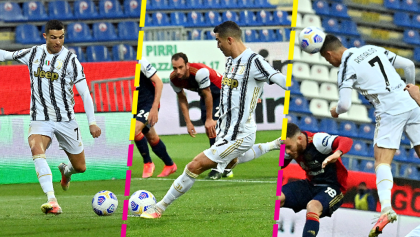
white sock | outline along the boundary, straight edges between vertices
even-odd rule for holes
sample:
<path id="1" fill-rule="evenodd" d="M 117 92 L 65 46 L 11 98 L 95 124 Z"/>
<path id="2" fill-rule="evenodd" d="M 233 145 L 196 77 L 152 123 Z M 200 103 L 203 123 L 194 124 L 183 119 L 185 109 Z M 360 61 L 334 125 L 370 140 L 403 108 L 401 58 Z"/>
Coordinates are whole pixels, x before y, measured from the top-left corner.
<path id="1" fill-rule="evenodd" d="M 168 206 L 179 197 L 188 191 L 193 185 L 198 175 L 194 174 L 187 169 L 187 166 L 184 171 L 174 182 L 170 188 L 167 193 L 161 201 L 157 203 L 158 208 L 159 208 L 163 211 L 165 211 Z"/>
<path id="2" fill-rule="evenodd" d="M 390 165 L 385 163 L 382 163 L 377 166 L 375 170 L 376 174 L 376 181 L 379 199 L 381 204 L 381 211 L 382 211 L 387 207 L 391 207 L 391 190 L 393 186 L 393 178 Z"/>
<path id="3" fill-rule="evenodd" d="M 79 173 L 76 171 L 75 170 L 72 165 L 71 162 L 65 167 L 64 174 L 65 176 L 69 178 L 70 178 L 72 174 Z"/>
<path id="4" fill-rule="evenodd" d="M 48 197 L 48 199 L 55 198 L 53 186 L 52 181 L 52 173 L 50 168 L 47 163 L 45 154 L 40 154 L 42 155 L 37 155 L 33 156 L 34 164 L 35 164 L 35 168 L 41 187 L 44 192 Z"/>
<path id="5" fill-rule="evenodd" d="M 238 164 L 240 164 L 248 162 L 255 159 L 268 152 L 276 149 L 274 148 L 273 150 L 273 145 L 274 141 L 273 142 L 257 144 L 253 145 L 253 147 L 246 152 L 243 156 L 238 157 Z"/>

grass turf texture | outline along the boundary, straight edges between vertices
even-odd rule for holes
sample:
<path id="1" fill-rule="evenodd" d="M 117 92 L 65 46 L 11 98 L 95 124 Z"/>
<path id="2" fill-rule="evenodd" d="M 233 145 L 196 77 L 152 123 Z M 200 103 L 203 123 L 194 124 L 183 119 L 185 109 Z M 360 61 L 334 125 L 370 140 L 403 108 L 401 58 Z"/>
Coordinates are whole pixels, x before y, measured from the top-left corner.
<path id="1" fill-rule="evenodd" d="M 91 181 L 80 181 L 72 182 L 69 191 L 63 192 L 59 183 L 54 181 L 54 188 L 59 202 L 64 212 L 58 216 L 42 214 L 40 207 L 46 200 L 38 183 L 28 184 L 16 184 L 0 185 L 0 202 L 2 206 L 0 213 L 0 236 L 96 236 L 120 236 L 121 224 L 127 223 L 127 236 L 163 236 L 198 236 L 202 237 L 225 236 L 233 237 L 238 236 L 271 236 L 272 232 L 278 163 L 279 151 L 273 151 L 253 161 L 237 166 L 234 170 L 234 178 L 220 181 L 206 181 L 202 179 L 207 175 L 207 171 L 200 175 L 191 190 L 173 203 L 166 211 L 161 219 L 155 220 L 148 220 L 129 216 L 127 221 L 122 222 L 123 199 L 130 199 L 124 195 L 125 180 Z M 141 156 L 135 148 L 132 170 L 131 193 L 141 189 L 151 191 L 159 201 L 166 193 L 175 178 L 181 174 L 185 166 L 189 162 L 199 153 L 210 146 L 204 134 L 198 134 L 195 139 L 185 135 L 161 136 L 170 155 L 178 166 L 178 171 L 167 178 L 163 179 L 155 178 L 161 171 L 164 163 L 149 149 L 156 168 L 153 178 L 147 179 L 141 179 L 143 165 Z M 91 202 L 95 193 L 102 190 L 109 190 L 115 193 L 119 200 L 119 207 L 113 216 L 99 217 L 92 211 Z M 257 135 L 256 143 L 271 141 L 280 136 L 280 131 L 259 131 Z"/>

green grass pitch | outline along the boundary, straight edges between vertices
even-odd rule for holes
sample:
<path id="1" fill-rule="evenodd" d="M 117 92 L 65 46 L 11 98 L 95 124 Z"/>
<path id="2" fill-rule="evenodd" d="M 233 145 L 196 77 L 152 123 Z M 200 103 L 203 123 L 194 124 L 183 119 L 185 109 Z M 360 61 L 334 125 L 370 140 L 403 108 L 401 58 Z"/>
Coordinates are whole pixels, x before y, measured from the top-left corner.
<path id="1" fill-rule="evenodd" d="M 47 201 L 38 183 L 30 184 L 20 184 L 0 185 L 0 236 L 75 236 L 79 237 L 92 236 L 120 236 L 122 223 L 127 224 L 127 236 L 137 236 L 146 237 L 150 236 L 165 237 L 198 236 L 202 237 L 271 236 L 272 234 L 276 186 L 278 167 L 278 151 L 273 151 L 253 161 L 237 166 L 234 170 L 234 177 L 230 179 L 223 179 L 219 181 L 210 181 L 204 180 L 207 171 L 200 175 L 191 190 L 173 203 L 164 214 L 161 219 L 149 220 L 129 216 L 127 221 L 122 221 L 123 200 L 130 198 L 124 196 L 125 180 L 89 181 L 72 182 L 70 188 L 67 192 L 62 191 L 58 181 L 61 177 L 54 177 L 54 186 L 59 203 L 64 211 L 60 216 L 44 215 L 40 210 L 40 205 Z M 131 193 L 141 189 L 151 191 L 159 201 L 165 194 L 175 178 L 181 174 L 186 164 L 210 145 L 204 134 L 199 134 L 194 138 L 184 135 L 160 136 L 178 167 L 178 171 L 167 178 L 161 179 L 155 177 L 162 171 L 163 163 L 150 150 L 156 169 L 152 179 L 141 179 L 142 166 L 142 159 L 135 147 L 132 170 Z M 100 190 L 109 190 L 115 193 L 119 200 L 119 207 L 114 215 L 105 217 L 99 217 L 92 211 L 91 204 L 92 197 Z M 256 143 L 271 141 L 279 137 L 281 131 L 258 131 Z"/>

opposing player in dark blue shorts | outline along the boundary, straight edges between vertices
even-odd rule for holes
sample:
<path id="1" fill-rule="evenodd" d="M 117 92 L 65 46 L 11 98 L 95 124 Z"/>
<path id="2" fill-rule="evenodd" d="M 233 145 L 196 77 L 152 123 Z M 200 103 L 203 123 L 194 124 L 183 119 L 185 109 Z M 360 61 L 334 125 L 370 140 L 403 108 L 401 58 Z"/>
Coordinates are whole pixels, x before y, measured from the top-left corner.
<path id="1" fill-rule="evenodd" d="M 287 166 L 294 158 L 306 173 L 306 179 L 288 183 L 282 187 L 281 197 L 280 195 L 281 207 L 292 208 L 296 213 L 303 209 L 307 209 L 306 222 L 302 236 L 307 237 L 317 236 L 319 229 L 319 217 L 331 216 L 334 211 L 342 205 L 342 200 L 346 190 L 348 172 L 339 158 L 350 150 L 353 142 L 350 138 L 326 134 L 328 133 L 313 133 L 301 131 L 296 124 L 290 123 L 287 126 L 286 140 L 284 142 L 286 149 L 285 162 L 283 168 Z"/>
<path id="2" fill-rule="evenodd" d="M 135 115 L 136 121 L 135 138 L 135 142 L 138 149 L 143 158 L 144 164 L 142 178 L 150 178 L 154 172 L 155 166 L 151 159 L 147 143 L 149 143 L 153 151 L 165 164 L 163 171 L 156 177 L 165 177 L 173 173 L 177 170 L 177 167 L 168 154 L 165 145 L 160 139 L 153 126 L 158 122 L 158 112 L 160 105 L 160 101 L 163 85 L 163 84 L 156 70 L 147 60 L 143 59 L 138 62 L 141 66 L 140 84 L 138 88 L 135 89 L 139 91 L 138 96 L 137 115 Z"/>
<path id="3" fill-rule="evenodd" d="M 218 108 L 220 101 L 220 91 L 222 79 L 222 75 L 211 68 L 201 63 L 189 63 L 187 55 L 180 52 L 172 55 L 172 65 L 174 70 L 170 76 L 170 83 L 172 87 L 177 94 L 179 105 L 185 120 L 188 132 L 194 138 L 196 133 L 194 126 L 189 117 L 188 102 L 184 92 L 184 89 L 197 92 L 200 96 L 201 120 L 205 126 L 207 137 L 208 135 L 211 147 L 214 144 L 216 136 L 215 126 L 218 119 Z M 211 179 L 219 179 L 222 177 L 233 177 L 233 172 L 228 167 L 222 174 L 213 169 L 206 178 Z"/>

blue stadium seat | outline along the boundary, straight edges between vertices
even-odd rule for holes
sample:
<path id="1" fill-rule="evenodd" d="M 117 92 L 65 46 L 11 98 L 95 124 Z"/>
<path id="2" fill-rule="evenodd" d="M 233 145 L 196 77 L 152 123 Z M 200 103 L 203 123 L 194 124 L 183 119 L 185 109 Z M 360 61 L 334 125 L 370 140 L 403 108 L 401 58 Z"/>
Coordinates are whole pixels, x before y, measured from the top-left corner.
<path id="1" fill-rule="evenodd" d="M 345 36 L 336 34 L 336 37 L 340 40 L 344 47 L 349 48 L 348 38 Z"/>
<path id="2" fill-rule="evenodd" d="M 169 5 L 170 9 L 186 9 L 187 7 L 185 5 L 185 1 L 181 0 L 169 0 Z"/>
<path id="3" fill-rule="evenodd" d="M 198 9 L 203 8 L 203 0 L 186 0 L 186 8 L 189 9 Z"/>
<path id="4" fill-rule="evenodd" d="M 376 121 L 375 113 L 373 112 L 375 112 L 375 108 L 373 107 L 369 109 L 368 112 L 368 116 L 373 122 Z"/>
<path id="5" fill-rule="evenodd" d="M 25 44 L 40 44 L 45 43 L 45 39 L 41 38 L 41 34 L 36 26 L 28 24 L 21 24 L 16 27 L 15 33 L 15 37 L 16 43 Z"/>
<path id="6" fill-rule="evenodd" d="M 404 131 L 401 137 L 401 144 L 405 145 L 409 145 L 411 144 L 410 141 L 407 136 L 405 132 Z"/>
<path id="7" fill-rule="evenodd" d="M 359 100 L 361 100 L 362 104 L 367 105 L 371 105 L 369 101 L 364 97 L 366 96 L 364 96 L 359 93 L 358 96 Z"/>
<path id="8" fill-rule="evenodd" d="M 74 3 L 74 16 L 78 19 L 98 19 L 99 17 L 99 15 L 96 7 L 93 1 L 91 0 L 79 0 L 75 2 Z"/>
<path id="9" fill-rule="evenodd" d="M 420 38 L 419 34 L 417 30 L 406 29 L 404 32 L 403 42 L 404 41 L 406 43 L 415 45 L 419 46 L 420 44 Z"/>
<path id="10" fill-rule="evenodd" d="M 400 1 L 398 0 L 384 0 L 383 3 L 384 1 L 384 6 L 389 9 L 397 10 L 401 10 Z"/>
<path id="11" fill-rule="evenodd" d="M 205 24 L 210 27 L 214 27 L 222 23 L 221 18 L 222 18 L 218 12 L 214 11 L 207 11 L 205 14 L 204 18 L 205 20 Z"/>
<path id="12" fill-rule="evenodd" d="M 220 1 L 221 0 L 203 0 L 203 4 L 202 8 L 209 9 L 219 9 L 221 8 Z"/>
<path id="13" fill-rule="evenodd" d="M 126 22 L 120 22 L 118 25 L 118 35 L 120 40 L 137 40 L 138 38 L 138 33 L 140 29 L 139 26 L 139 24 L 135 22 L 128 21 Z"/>
<path id="14" fill-rule="evenodd" d="M 73 42 L 89 42 L 93 40 L 93 38 L 90 30 L 86 23 L 82 22 L 77 22 L 79 23 L 70 23 L 67 27 L 67 41 L 68 43 Z"/>
<path id="15" fill-rule="evenodd" d="M 352 155 L 363 156 L 367 157 L 369 155 L 368 148 L 368 147 L 365 142 L 358 140 L 353 140 L 353 144 L 351 150 L 346 154 Z"/>
<path id="16" fill-rule="evenodd" d="M 177 25 L 182 26 L 186 25 L 187 18 L 186 17 L 184 13 L 179 11 L 175 11 L 170 14 L 171 23 L 169 24 L 173 25 Z"/>
<path id="17" fill-rule="evenodd" d="M 270 12 L 263 10 L 260 11 L 256 13 L 256 18 L 259 26 L 260 25 L 266 25 L 264 26 L 272 25 L 272 16 Z"/>
<path id="18" fill-rule="evenodd" d="M 336 135 L 339 134 L 337 122 L 333 119 L 329 118 L 323 118 L 322 120 L 321 118 L 320 124 L 319 131 L 328 133 L 332 135 Z"/>
<path id="19" fill-rule="evenodd" d="M 374 165 L 375 161 L 373 160 L 362 160 L 360 163 L 360 171 L 370 173 L 375 173 L 375 167 Z"/>
<path id="20" fill-rule="evenodd" d="M 273 16 L 272 24 L 275 25 L 285 25 L 290 26 L 291 24 L 291 22 L 287 19 L 288 15 L 287 12 L 279 10 L 278 11 L 274 11 Z"/>
<path id="21" fill-rule="evenodd" d="M 258 8 L 276 8 L 276 6 L 270 4 L 268 0 L 254 0 L 254 6 Z"/>
<path id="22" fill-rule="evenodd" d="M 205 39 L 208 40 L 215 40 L 215 35 L 213 31 L 206 31 L 205 34 Z"/>
<path id="23" fill-rule="evenodd" d="M 187 26 L 192 27 L 200 26 L 204 26 L 204 24 L 203 17 L 201 12 L 197 12 L 193 11 L 191 12 L 189 12 L 187 16 Z"/>
<path id="24" fill-rule="evenodd" d="M 220 0 L 220 8 L 225 9 L 230 9 L 237 8 L 237 0 Z"/>
<path id="25" fill-rule="evenodd" d="M 288 42 L 290 39 L 290 29 L 286 28 L 281 28 L 277 30 L 276 33 L 278 41 L 283 42 Z M 283 35 L 284 33 L 285 37 Z"/>
<path id="26" fill-rule="evenodd" d="M 400 172 L 399 176 L 403 178 L 406 178 L 418 180 L 419 178 L 419 173 L 415 165 L 411 164 L 402 164 L 400 167 Z"/>
<path id="27" fill-rule="evenodd" d="M 419 12 L 420 9 L 418 5 L 418 1 L 414 0 L 401 0 L 400 5 L 400 7 L 402 10 L 414 12 Z"/>
<path id="28" fill-rule="evenodd" d="M 128 17 L 136 17 L 136 18 L 140 17 L 141 7 L 141 1 L 139 0 L 125 0 L 124 3 L 124 14 Z"/>
<path id="29" fill-rule="evenodd" d="M 341 3 L 333 3 L 331 7 L 329 12 L 330 14 L 331 15 L 335 17 L 346 18 L 350 18 L 347 11 L 348 11 L 347 6 Z"/>
<path id="30" fill-rule="evenodd" d="M 168 26 L 169 24 L 169 20 L 167 14 L 162 12 L 156 12 L 152 14 L 152 19 L 154 27 L 155 26 Z"/>
<path id="31" fill-rule="evenodd" d="M 415 61 L 420 62 L 420 47 L 416 47 L 414 50 L 414 60 L 417 60 Z"/>
<path id="32" fill-rule="evenodd" d="M 289 88 L 291 94 L 294 95 L 302 95 L 302 93 L 300 91 L 300 86 L 297 80 L 295 80 L 292 76 L 291 82 L 291 86 Z"/>
<path id="33" fill-rule="evenodd" d="M 358 137 L 364 139 L 366 139 L 373 140 L 375 131 L 375 126 L 372 124 L 361 124 L 359 127 Z"/>
<path id="34" fill-rule="evenodd" d="M 346 34 L 354 36 L 360 36 L 359 32 L 358 32 L 356 23 L 351 20 L 342 20 L 341 23 L 341 32 L 344 34 Z"/>
<path id="35" fill-rule="evenodd" d="M 272 42 L 277 41 L 277 38 L 275 34 L 274 30 L 268 29 L 262 29 L 264 30 L 259 30 L 259 41 L 262 42 Z"/>
<path id="36" fill-rule="evenodd" d="M 188 32 L 188 40 L 201 40 L 201 30 L 193 29 L 195 30 L 189 31 Z"/>
<path id="37" fill-rule="evenodd" d="M 113 56 L 113 60 L 116 61 L 137 60 L 136 59 L 136 53 L 133 48 L 132 46 L 125 44 L 117 44 L 119 45 L 114 45 L 112 48 Z"/>
<path id="38" fill-rule="evenodd" d="M 255 5 L 254 0 L 237 0 L 238 3 L 237 8 L 240 9 L 254 8 Z"/>
<path id="39" fill-rule="evenodd" d="M 88 46 L 86 50 L 87 60 L 89 62 L 98 62 L 111 61 L 111 57 L 109 52 L 107 48 L 105 46 L 99 45 L 95 45 L 97 46 Z"/>
<path id="40" fill-rule="evenodd" d="M 128 17 L 123 13 L 120 2 L 117 0 L 101 0 L 99 3 L 99 16 L 102 18 L 117 18 Z"/>
<path id="41" fill-rule="evenodd" d="M 306 113 L 311 114 L 311 113 L 309 110 L 308 101 L 303 97 L 293 97 L 290 102 L 289 111 L 292 112 Z"/>
<path id="42" fill-rule="evenodd" d="M 169 5 L 167 0 L 150 0 L 150 4 L 153 8 L 151 9 L 156 10 L 164 10 L 169 9 Z"/>
<path id="43" fill-rule="evenodd" d="M 352 159 L 351 161 L 351 158 L 347 157 L 341 157 L 341 160 L 343 164 L 346 168 L 346 169 L 354 171 L 359 171 L 359 167 L 358 160 L 356 159 Z M 352 164 L 350 166 L 350 160 Z"/>
<path id="44" fill-rule="evenodd" d="M 406 12 L 395 12 L 394 14 L 393 21 L 395 25 L 405 27 L 411 27 L 412 21 L 410 18 L 410 14 Z"/>
<path id="45" fill-rule="evenodd" d="M 18 4 L 14 2 L 6 2 L 4 3 L 0 3 L 0 7 L 1 19 L 6 22 L 16 22 L 27 21 L 27 18 L 23 16 L 22 11 L 22 10 Z"/>
<path id="46" fill-rule="evenodd" d="M 30 21 L 47 21 L 49 18 L 45 10 L 45 8 L 42 2 L 36 1 L 32 1 L 30 2 L 24 2 L 23 5 L 23 13 L 24 17 L 28 19 Z"/>
<path id="47" fill-rule="evenodd" d="M 407 153 L 404 147 L 400 146 L 400 148 L 395 152 L 394 159 L 396 161 L 404 162 L 408 161 Z"/>
<path id="48" fill-rule="evenodd" d="M 75 19 L 74 15 L 68 2 L 63 0 L 58 0 L 60 1 L 50 1 L 48 4 L 49 19 L 67 20 L 71 20 Z"/>
<path id="49" fill-rule="evenodd" d="M 330 10 L 329 6 L 327 2 L 322 0 L 318 0 L 313 2 L 313 6 L 312 7 L 315 11 L 317 15 L 330 15 Z"/>
<path id="50" fill-rule="evenodd" d="M 312 116 L 305 116 L 301 118 L 299 126 L 301 130 L 306 131 L 313 132 L 317 132 L 319 131 L 318 126 L 318 122 L 316 118 Z"/>
<path id="51" fill-rule="evenodd" d="M 325 32 L 329 33 L 340 34 L 342 33 L 341 28 L 341 27 L 338 22 L 337 19 L 333 18 L 324 18 L 322 21 L 322 27 L 324 28 Z"/>
<path id="52" fill-rule="evenodd" d="M 359 38 L 351 38 L 349 41 L 349 47 L 358 47 L 356 48 L 366 45 L 365 41 L 363 39 Z M 363 98 L 367 101 L 364 97 Z M 368 103 L 369 105 L 369 102 Z"/>
<path id="53" fill-rule="evenodd" d="M 258 25 L 258 22 L 256 21 L 256 17 L 253 11 L 245 10 L 240 12 L 240 15 L 238 24 L 241 26 L 253 26 Z M 223 19 L 225 21 L 230 19 L 225 19 L 225 16 Z M 235 14 L 236 16 L 236 13 L 232 13 L 232 15 Z"/>
<path id="54" fill-rule="evenodd" d="M 354 122 L 350 121 L 342 121 L 340 124 L 339 133 L 341 136 L 352 137 L 358 137 L 356 124 Z"/>
<path id="55" fill-rule="evenodd" d="M 75 54 L 76 54 L 77 58 L 79 61 L 80 62 L 86 62 L 86 57 L 82 50 L 82 48 L 78 46 L 70 46 L 72 47 L 68 47 L 68 50 Z"/>
<path id="56" fill-rule="evenodd" d="M 419 29 L 420 27 L 420 14 L 416 14 L 414 15 L 413 15 L 412 19 L 409 24 L 411 25 L 405 26 L 406 27 L 413 27 Z"/>
<path id="57" fill-rule="evenodd" d="M 299 125 L 299 121 L 296 115 L 292 114 L 288 113 L 290 114 L 288 114 L 284 116 L 288 119 L 288 123 L 293 123 L 297 125 Z"/>
<path id="58" fill-rule="evenodd" d="M 151 15 L 146 12 L 145 17 L 145 27 L 150 26 L 154 26 L 154 23 L 152 19 Z"/>
<path id="59" fill-rule="evenodd" d="M 414 149 L 410 149 L 408 157 L 408 160 L 414 163 L 419 164 L 420 164 L 420 160 L 417 154 Z"/>
<path id="60" fill-rule="evenodd" d="M 245 30 L 244 34 L 245 38 L 245 42 L 256 42 L 258 41 L 257 36 L 255 30 L 251 30 L 247 29 L 248 30 Z"/>
<path id="61" fill-rule="evenodd" d="M 239 23 L 237 24 L 241 24 L 238 22 L 240 18 L 239 17 L 237 13 L 233 12 L 228 10 L 229 11 L 225 11 L 222 15 L 222 20 L 223 22 L 228 21 L 234 21 Z"/>
<path id="62" fill-rule="evenodd" d="M 93 37 L 95 41 L 113 41 L 118 40 L 118 38 L 116 34 L 114 26 L 111 23 L 107 22 L 98 22 L 93 24 Z"/>

